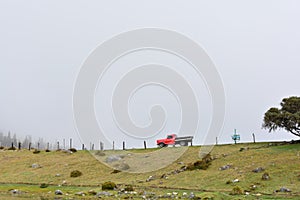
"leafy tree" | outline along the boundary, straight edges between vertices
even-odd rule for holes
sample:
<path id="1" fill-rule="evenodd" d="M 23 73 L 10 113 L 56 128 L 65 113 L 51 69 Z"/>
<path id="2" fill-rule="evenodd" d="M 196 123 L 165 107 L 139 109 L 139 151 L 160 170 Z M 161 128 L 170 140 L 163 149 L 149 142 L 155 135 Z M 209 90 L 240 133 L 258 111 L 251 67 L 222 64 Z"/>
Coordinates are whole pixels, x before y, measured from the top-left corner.
<path id="1" fill-rule="evenodd" d="M 276 108 L 272 107 L 265 113 L 264 118 L 264 122 L 262 126 L 264 129 L 268 129 L 270 131 L 269 132 L 277 130 L 282 128 L 291 133 L 295 135 L 300 137 L 300 97 L 292 96 L 294 97 L 284 98 L 280 104 L 281 108 Z"/>

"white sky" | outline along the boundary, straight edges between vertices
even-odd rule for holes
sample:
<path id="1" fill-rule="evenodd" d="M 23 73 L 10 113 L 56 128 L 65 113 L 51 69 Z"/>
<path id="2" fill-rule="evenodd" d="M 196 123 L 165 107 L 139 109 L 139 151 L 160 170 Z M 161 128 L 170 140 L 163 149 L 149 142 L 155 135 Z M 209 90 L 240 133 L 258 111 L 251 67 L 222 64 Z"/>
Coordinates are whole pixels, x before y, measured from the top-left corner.
<path id="1" fill-rule="evenodd" d="M 299 75 L 300 71 L 300 2 L 296 0 L 260 0 L 242 1 L 238 0 L 216 1 L 157 1 L 76 1 L 72 0 L 64 1 L 0 0 L 0 131 L 5 133 L 10 130 L 20 136 L 29 134 L 36 137 L 44 137 L 50 141 L 72 138 L 79 144 L 78 136 L 73 119 L 72 102 L 72 92 L 77 75 L 83 62 L 98 45 L 115 35 L 128 30 L 147 27 L 155 27 L 173 30 L 181 33 L 189 37 L 201 45 L 207 52 L 214 62 L 223 80 L 226 94 L 226 117 L 224 127 L 219 142 L 231 142 L 230 137 L 235 127 L 241 135 L 242 141 L 251 141 L 254 132 L 258 141 L 269 140 L 290 140 L 296 137 L 283 131 L 270 134 L 265 130 L 261 129 L 263 114 L 270 106 L 278 106 L 283 97 L 295 95 L 300 95 Z M 172 117 L 165 132 L 178 128 L 178 119 Z M 144 123 L 138 112 L 135 117 L 137 122 Z M 141 147 L 142 143 L 136 144 L 132 141 L 131 146 Z M 137 112 L 131 104 L 133 114 Z M 156 144 L 152 138 L 148 143 Z M 159 135 L 162 137 L 167 133 L 163 132 Z M 167 93 L 165 98 L 169 98 Z"/>

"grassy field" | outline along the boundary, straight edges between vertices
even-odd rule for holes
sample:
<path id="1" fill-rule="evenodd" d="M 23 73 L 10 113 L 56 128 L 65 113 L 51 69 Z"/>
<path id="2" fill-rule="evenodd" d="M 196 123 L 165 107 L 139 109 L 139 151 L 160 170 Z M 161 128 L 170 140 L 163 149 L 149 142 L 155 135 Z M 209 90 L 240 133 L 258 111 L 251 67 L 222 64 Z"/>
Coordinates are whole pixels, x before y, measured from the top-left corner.
<path id="1" fill-rule="evenodd" d="M 199 160 L 199 147 L 189 147 L 180 158 L 168 166 L 158 170 L 145 173 L 129 173 L 131 169 L 138 168 L 138 163 L 135 167 L 132 161 L 128 172 L 112 173 L 113 169 L 103 163 L 108 156 L 114 154 L 123 155 L 123 160 L 118 162 L 130 162 L 132 155 L 141 154 L 139 160 L 150 168 L 167 157 L 179 151 L 181 147 L 169 147 L 160 152 L 156 149 L 120 151 L 104 151 L 105 155 L 97 158 L 104 161 L 100 163 L 89 151 L 81 151 L 71 154 L 60 151 L 47 152 L 43 151 L 37 155 L 27 150 L 15 151 L 0 150 L 0 199 L 53 199 L 55 190 L 59 189 L 65 193 L 58 198 L 65 199 L 96 198 L 88 193 L 89 189 L 101 193 L 101 184 L 107 181 L 112 181 L 118 184 L 120 189 L 129 184 L 134 186 L 137 194 L 105 197 L 106 199 L 127 198 L 141 199 L 143 196 L 151 198 L 151 193 L 155 193 L 156 196 L 176 192 L 178 197 L 182 197 L 186 193 L 193 192 L 196 196 L 208 199 L 300 199 L 300 144 L 290 144 L 280 145 L 276 143 L 258 143 L 254 144 L 221 145 L 215 146 L 211 154 L 213 161 L 207 170 L 186 171 L 174 174 L 174 170 L 179 169 L 183 166 Z M 82 176 L 74 178 L 70 177 L 70 173 L 74 170 L 82 171 Z M 270 174 L 270 180 L 261 180 L 262 175 L 265 171 Z M 232 195 L 233 188 L 239 188 L 243 193 L 239 195 Z M 288 188 L 292 192 L 274 192 L 282 187 Z M 251 171 L 259 167 L 265 168 L 263 172 L 255 173 Z M 85 197 L 75 196 L 76 192 L 83 192 L 87 194 Z M 224 170 L 218 169 L 225 165 L 230 165 L 230 169 Z M 13 189 L 21 191 L 21 194 L 11 194 Z M 39 188 L 42 183 L 50 185 L 46 188 Z M 42 167 L 32 168 L 33 163 Z M 117 195 L 117 191 L 112 191 L 111 195 Z M 151 181 L 145 181 L 151 176 L 153 177 Z M 238 178 L 236 184 L 231 182 Z M 158 152 L 159 157 L 153 152 Z"/>

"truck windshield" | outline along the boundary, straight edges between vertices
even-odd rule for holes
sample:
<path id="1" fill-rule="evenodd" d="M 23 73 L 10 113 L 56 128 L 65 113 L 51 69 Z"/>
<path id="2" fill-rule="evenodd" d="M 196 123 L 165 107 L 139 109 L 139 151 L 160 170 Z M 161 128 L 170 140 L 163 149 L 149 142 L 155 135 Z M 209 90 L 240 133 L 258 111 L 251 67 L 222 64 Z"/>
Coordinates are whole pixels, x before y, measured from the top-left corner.
<path id="1" fill-rule="evenodd" d="M 172 139 L 173 137 L 174 136 L 171 135 L 167 136 L 167 139 Z"/>

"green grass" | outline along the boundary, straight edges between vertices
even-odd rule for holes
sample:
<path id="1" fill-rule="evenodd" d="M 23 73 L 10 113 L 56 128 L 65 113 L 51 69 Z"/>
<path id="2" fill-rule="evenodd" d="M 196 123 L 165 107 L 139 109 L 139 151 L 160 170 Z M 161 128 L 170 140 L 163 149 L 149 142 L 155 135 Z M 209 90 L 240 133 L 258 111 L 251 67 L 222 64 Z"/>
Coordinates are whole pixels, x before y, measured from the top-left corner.
<path id="1" fill-rule="evenodd" d="M 71 196 L 80 191 L 87 191 L 91 189 L 97 191 L 101 191 L 101 183 L 108 181 L 112 181 L 118 184 L 133 184 L 138 191 L 148 190 L 163 194 L 169 191 L 188 192 L 193 191 L 197 196 L 218 199 L 300 199 L 300 144 L 270 146 L 269 143 L 257 143 L 255 144 L 219 145 L 214 148 L 211 154 L 214 158 L 211 166 L 206 170 L 187 171 L 177 174 L 170 174 L 167 179 L 162 179 L 158 178 L 149 182 L 144 181 L 150 176 L 160 177 L 163 174 L 174 171 L 182 166 L 179 162 L 186 164 L 194 162 L 199 159 L 199 151 L 200 147 L 189 147 L 180 158 L 166 167 L 158 170 L 144 173 L 136 173 L 122 172 L 115 174 L 111 174 L 113 169 L 94 158 L 88 151 L 81 151 L 71 154 L 53 151 L 47 153 L 43 151 L 37 155 L 27 150 L 17 151 L 4 151 L 0 150 L 0 199 L 15 198 L 7 191 L 10 189 L 17 189 L 27 192 L 21 195 L 22 198 L 53 198 L 53 193 L 56 189 L 60 189 Z M 105 151 L 106 156 L 99 158 L 104 161 L 107 155 L 116 154 L 125 154 L 124 160 L 130 163 L 130 169 L 136 169 L 141 165 L 147 165 L 148 169 L 152 167 L 156 167 L 156 163 L 169 156 L 179 151 L 180 147 L 173 148 L 172 147 L 159 151 L 155 148 L 146 150 L 138 149 L 123 151 Z M 247 196 L 243 195 L 234 196 L 229 194 L 234 186 L 238 186 L 244 190 L 249 190 L 250 195 Z M 271 179 L 267 181 L 261 180 L 262 173 L 253 173 L 252 170 L 258 167 L 263 167 L 270 175 Z M 74 170 L 82 171 L 83 175 L 72 179 L 69 174 Z M 273 193 L 282 187 L 286 187 L 293 191 L 290 193 Z M 222 171 L 218 168 L 228 164 L 232 165 L 232 168 Z M 30 166 L 35 162 L 43 167 L 34 169 Z M 45 183 L 50 184 L 48 188 L 39 188 L 40 183 Z M 238 183 L 227 184 L 225 182 L 240 179 Z M 254 191 L 250 191 L 250 186 L 254 184 L 258 187 Z M 133 154 L 137 155 L 138 159 L 134 159 L 128 154 Z M 240 148 L 246 148 L 246 150 L 240 152 Z M 59 178 L 54 175 L 60 174 Z M 258 197 L 254 195 L 263 195 Z"/>

